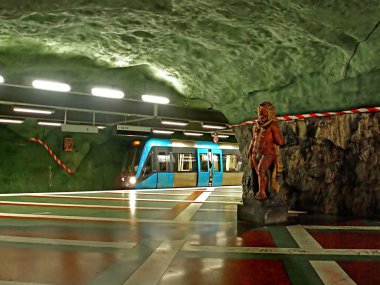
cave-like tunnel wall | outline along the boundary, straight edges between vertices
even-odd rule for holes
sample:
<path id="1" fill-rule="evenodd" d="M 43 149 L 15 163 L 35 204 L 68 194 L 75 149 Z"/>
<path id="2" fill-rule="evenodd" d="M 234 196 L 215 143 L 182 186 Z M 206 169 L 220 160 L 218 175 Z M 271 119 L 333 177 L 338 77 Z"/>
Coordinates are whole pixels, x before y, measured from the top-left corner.
<path id="1" fill-rule="evenodd" d="M 281 149 L 281 155 L 284 165 L 284 171 L 278 178 L 282 186 L 280 194 L 286 196 L 290 208 L 316 213 L 339 215 L 350 215 L 362 217 L 371 217 L 380 216 L 380 130 L 379 125 L 380 113 L 353 114 L 278 123 L 285 138 L 285 144 Z M 244 158 L 243 163 L 245 171 L 243 178 L 243 190 L 246 195 L 251 191 L 249 183 L 250 171 L 247 162 L 246 152 L 252 137 L 252 125 L 246 125 L 235 128 L 235 132 Z"/>
<path id="2" fill-rule="evenodd" d="M 35 192 L 75 191 L 113 189 L 118 186 L 117 181 L 121 171 L 123 158 L 126 148 L 125 138 L 113 135 L 111 130 L 102 130 L 97 134 L 67 133 L 62 133 L 60 128 L 39 126 L 33 121 L 27 121 L 22 125 L 0 125 L 0 193 Z M 41 144 L 29 141 L 28 138 L 39 138 L 49 146 L 55 155 L 75 173 L 70 174 L 56 162 Z M 72 152 L 63 152 L 63 143 L 66 136 L 72 137 L 74 146 Z"/>

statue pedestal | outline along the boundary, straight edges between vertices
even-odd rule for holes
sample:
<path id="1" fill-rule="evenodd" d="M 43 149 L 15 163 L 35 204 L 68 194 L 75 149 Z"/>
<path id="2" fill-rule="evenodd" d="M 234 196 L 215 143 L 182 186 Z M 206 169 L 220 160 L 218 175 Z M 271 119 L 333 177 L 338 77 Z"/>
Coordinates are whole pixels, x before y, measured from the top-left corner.
<path id="1" fill-rule="evenodd" d="M 247 197 L 243 199 L 243 205 L 238 205 L 237 212 L 237 216 L 238 220 L 251 222 L 259 224 L 269 224 L 282 223 L 288 221 L 288 206 L 280 203 L 276 203 L 274 199 L 269 198 L 262 201 L 258 201 L 252 197 Z"/>

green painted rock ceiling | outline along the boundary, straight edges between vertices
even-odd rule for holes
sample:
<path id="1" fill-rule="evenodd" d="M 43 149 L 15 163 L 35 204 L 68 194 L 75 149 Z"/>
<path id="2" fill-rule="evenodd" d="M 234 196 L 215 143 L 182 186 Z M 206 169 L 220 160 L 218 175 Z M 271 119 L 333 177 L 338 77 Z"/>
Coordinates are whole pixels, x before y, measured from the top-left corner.
<path id="1" fill-rule="evenodd" d="M 380 0 L 333 0 L 329 1 L 301 0 L 160 0 L 151 1 L 131 0 L 126 1 L 118 0 L 97 1 L 81 0 L 40 1 L 28 0 L 1 0 L 0 5 L 0 72 L 9 84 L 28 85 L 31 78 L 40 78 L 60 80 L 71 84 L 73 91 L 88 92 L 88 87 L 96 83 L 124 89 L 127 98 L 139 99 L 144 91 L 168 96 L 173 104 L 217 109 L 223 112 L 231 122 L 235 123 L 254 118 L 257 104 L 267 99 L 275 103 L 278 114 L 286 115 L 316 111 L 334 111 L 360 107 L 380 106 Z"/>

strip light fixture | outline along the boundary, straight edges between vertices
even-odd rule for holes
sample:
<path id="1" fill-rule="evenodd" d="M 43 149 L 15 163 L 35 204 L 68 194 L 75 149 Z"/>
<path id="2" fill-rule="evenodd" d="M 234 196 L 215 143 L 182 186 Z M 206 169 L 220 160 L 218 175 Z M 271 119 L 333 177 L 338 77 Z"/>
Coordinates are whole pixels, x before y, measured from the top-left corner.
<path id="1" fill-rule="evenodd" d="M 153 133 L 160 134 L 173 134 L 174 132 L 175 131 L 165 130 L 152 130 Z"/>
<path id="2" fill-rule="evenodd" d="M 0 118 L 0 123 L 7 123 L 20 124 L 24 122 L 24 120 L 16 119 L 10 119 L 4 118 Z"/>
<path id="3" fill-rule="evenodd" d="M 161 123 L 165 125 L 183 126 L 186 126 L 190 123 L 183 121 L 179 121 L 165 120 L 161 120 Z"/>
<path id="4" fill-rule="evenodd" d="M 5 82 L 3 81 L 5 81 L 3 76 L 0 75 L 0 84 L 3 83 Z"/>
<path id="5" fill-rule="evenodd" d="M 217 134 L 218 138 L 228 138 L 229 136 L 230 135 L 222 134 Z"/>
<path id="6" fill-rule="evenodd" d="M 109 98 L 119 99 L 124 98 L 124 92 L 120 90 L 102 87 L 95 87 L 91 89 L 91 91 L 92 95 L 100 97 L 104 97 Z"/>
<path id="7" fill-rule="evenodd" d="M 15 107 L 14 106 L 13 111 L 18 112 L 28 113 L 45 114 L 49 115 L 53 113 L 54 112 L 53 110 L 41 109 L 28 108 L 20 107 Z"/>
<path id="8" fill-rule="evenodd" d="M 141 96 L 141 97 L 144 102 L 154 103 L 161 104 L 167 104 L 171 101 L 166 97 L 162 96 L 158 96 L 154 95 L 145 94 Z"/>
<path id="9" fill-rule="evenodd" d="M 35 80 L 31 83 L 34 88 L 46 90 L 62 92 L 69 92 L 71 89 L 70 85 L 64 83 L 52 81 L 42 80 Z"/>
<path id="10" fill-rule="evenodd" d="M 50 126 L 54 126 L 59 127 L 63 124 L 56 122 L 52 122 L 40 121 L 39 120 L 38 125 Z"/>
<path id="11" fill-rule="evenodd" d="M 202 124 L 202 127 L 206 129 L 225 129 L 226 127 L 227 126 L 220 125 L 204 124 Z"/>
<path id="12" fill-rule="evenodd" d="M 197 136 L 198 137 L 203 136 L 203 133 L 193 132 L 184 132 L 184 135 L 189 136 Z"/>

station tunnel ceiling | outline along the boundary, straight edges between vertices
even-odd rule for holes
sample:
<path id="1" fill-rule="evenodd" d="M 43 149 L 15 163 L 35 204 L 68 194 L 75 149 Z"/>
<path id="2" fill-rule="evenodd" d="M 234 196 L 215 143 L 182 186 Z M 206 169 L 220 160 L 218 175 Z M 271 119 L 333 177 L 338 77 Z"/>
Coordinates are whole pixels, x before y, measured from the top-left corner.
<path id="1" fill-rule="evenodd" d="M 151 1 L 133 0 L 110 0 L 104 1 L 68 0 L 55 1 L 45 0 L 1 0 L 0 5 L 0 73 L 4 78 L 6 84 L 28 86 L 32 79 L 40 78 L 61 81 L 71 84 L 73 90 L 86 93 L 92 85 L 108 86 L 124 90 L 127 98 L 140 100 L 141 93 L 154 93 L 169 97 L 172 104 L 186 107 L 209 108 L 221 111 L 232 124 L 255 118 L 256 105 L 264 101 L 273 101 L 279 114 L 287 115 L 321 111 L 334 111 L 360 107 L 380 106 L 380 0 L 339 0 L 323 1 L 301 0 L 286 1 L 280 0 L 162 0 Z"/>

